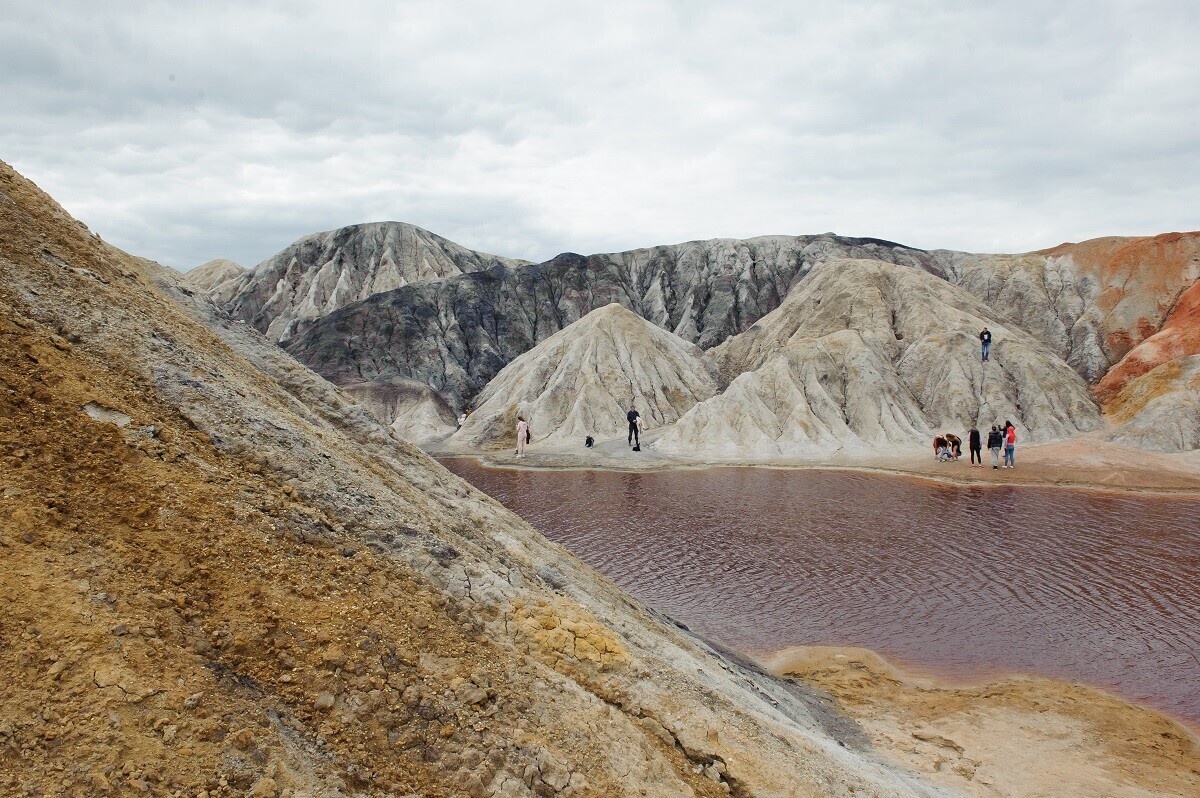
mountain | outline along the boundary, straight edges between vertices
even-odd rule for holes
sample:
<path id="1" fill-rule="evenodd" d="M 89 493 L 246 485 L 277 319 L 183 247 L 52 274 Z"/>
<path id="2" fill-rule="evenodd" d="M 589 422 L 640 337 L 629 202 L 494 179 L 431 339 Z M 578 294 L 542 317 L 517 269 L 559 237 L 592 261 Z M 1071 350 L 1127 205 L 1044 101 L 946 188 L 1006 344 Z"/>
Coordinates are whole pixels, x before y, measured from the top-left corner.
<path id="1" fill-rule="evenodd" d="M 343 392 L 364 406 L 399 437 L 416 444 L 424 444 L 447 437 L 457 429 L 456 413 L 441 395 L 427 385 L 405 380 L 392 380 L 357 383 L 342 386 Z"/>
<path id="2" fill-rule="evenodd" d="M 525 262 L 473 251 L 416 226 L 395 222 L 355 225 L 305 236 L 238 278 L 226 298 L 217 298 L 229 311 L 275 341 L 284 341 L 295 335 L 302 326 L 345 306 L 376 294 L 414 283 L 497 267 L 516 267 Z"/>
<path id="3" fill-rule="evenodd" d="M 1022 441 L 1045 441 L 1099 428 L 1099 411 L 1084 381 L 1051 351 L 1025 333 L 998 320 L 990 307 L 961 289 L 920 269 L 878 261 L 842 260 L 822 263 L 778 308 L 742 334 L 709 351 L 731 384 L 723 394 L 697 405 L 653 445 L 656 450 L 683 457 L 764 460 L 786 457 L 819 458 L 841 450 L 866 451 L 892 444 L 912 445 L 939 430 L 963 434 L 974 423 L 986 427 L 1010 418 L 1019 428 Z M 981 363 L 978 333 L 986 325 L 995 335 L 990 362 Z"/>
<path id="4" fill-rule="evenodd" d="M 1138 344 L 1157 332 L 1182 291 L 1200 278 L 1200 232 L 1162 234 L 1154 237 L 1110 237 L 1068 244 L 1024 255 L 973 255 L 940 251 L 932 253 L 943 266 L 946 278 L 981 298 L 1008 322 L 1028 332 L 1068 362 L 1087 382 L 1094 382 Z"/>
<path id="5" fill-rule="evenodd" d="M 474 447 L 513 446 L 517 414 L 523 414 L 537 442 L 580 444 L 588 434 L 599 440 L 627 435 L 626 412 L 634 402 L 649 428 L 670 425 L 697 403 L 711 397 L 720 388 L 715 367 L 699 348 L 656 326 L 616 303 L 594 310 L 512 361 L 490 382 L 479 398 L 479 404 L 452 441 Z"/>
<path id="6" fill-rule="evenodd" d="M 546 263 L 494 268 L 381 293 L 318 319 L 283 345 L 292 355 L 335 383 L 400 377 L 432 384 L 455 404 L 469 403 L 508 362 L 597 308 L 616 301 L 643 318 L 705 349 L 741 332 L 775 307 L 815 264 L 837 258 L 864 257 L 911 265 L 941 275 L 939 260 L 928 253 L 885 241 L 825 236 L 769 236 L 745 240 L 720 239 L 591 256 L 563 254 Z"/>
<path id="7" fill-rule="evenodd" d="M 182 282 L 186 285 L 201 291 L 218 294 L 225 297 L 225 301 L 229 301 L 225 291 L 220 291 L 220 287 L 245 273 L 246 269 L 235 262 L 227 259 L 216 259 L 207 262 L 187 272 L 183 277 Z"/>
<path id="8" fill-rule="evenodd" d="M 359 404 L 181 283 L 178 276 L 106 245 L 6 164 L 0 163 L 0 494 L 1 604 L 0 777 L 11 794 L 561 796 L 916 796 L 945 796 L 946 791 L 882 757 L 813 689 L 778 681 L 718 651 L 639 604 L 565 551 L 394 435 Z"/>

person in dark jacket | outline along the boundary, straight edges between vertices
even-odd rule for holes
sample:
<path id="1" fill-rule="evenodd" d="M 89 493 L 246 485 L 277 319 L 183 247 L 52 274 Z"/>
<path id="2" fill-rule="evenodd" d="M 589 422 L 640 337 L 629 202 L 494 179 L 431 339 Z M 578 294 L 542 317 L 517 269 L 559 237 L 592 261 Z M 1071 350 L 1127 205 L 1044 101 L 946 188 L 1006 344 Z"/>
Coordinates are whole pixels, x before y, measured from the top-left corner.
<path id="1" fill-rule="evenodd" d="M 999 429 L 997 425 L 992 425 L 991 429 L 988 435 L 987 446 L 991 454 L 994 469 L 999 469 L 1000 458 L 1000 454 L 1003 443 L 1003 434 Z"/>
<path id="2" fill-rule="evenodd" d="M 979 335 L 981 346 L 982 361 L 986 363 L 989 359 L 992 334 L 985 326 Z"/>
<path id="3" fill-rule="evenodd" d="M 969 430 L 968 440 L 970 455 L 970 460 L 972 467 L 982 467 L 981 442 L 981 436 L 980 432 L 977 428 L 973 427 Z"/>
<path id="4" fill-rule="evenodd" d="M 640 421 L 640 414 L 636 409 L 635 404 L 631 403 L 627 416 L 628 424 L 628 442 L 630 446 L 640 450 L 639 432 L 640 428 L 639 419 Z"/>

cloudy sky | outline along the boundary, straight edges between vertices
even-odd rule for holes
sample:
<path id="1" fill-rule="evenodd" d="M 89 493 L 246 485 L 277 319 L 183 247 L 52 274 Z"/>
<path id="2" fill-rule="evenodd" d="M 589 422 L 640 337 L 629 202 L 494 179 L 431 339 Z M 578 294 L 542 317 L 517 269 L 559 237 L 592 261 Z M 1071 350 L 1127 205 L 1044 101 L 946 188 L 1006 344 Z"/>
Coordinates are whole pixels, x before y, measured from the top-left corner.
<path id="1" fill-rule="evenodd" d="M 881 237 L 925 248 L 1020 251 L 1098 236 L 1200 228 L 1200 2 L 1169 2 L 900 2 L 474 2 L 200 3 L 0 0 L 0 155 L 104 237 L 127 250 L 184 269 L 221 256 L 252 266 L 306 233 L 385 218 L 412 222 L 476 249 L 539 261 L 564 251 L 600 252 L 703 238 L 826 232 Z"/>

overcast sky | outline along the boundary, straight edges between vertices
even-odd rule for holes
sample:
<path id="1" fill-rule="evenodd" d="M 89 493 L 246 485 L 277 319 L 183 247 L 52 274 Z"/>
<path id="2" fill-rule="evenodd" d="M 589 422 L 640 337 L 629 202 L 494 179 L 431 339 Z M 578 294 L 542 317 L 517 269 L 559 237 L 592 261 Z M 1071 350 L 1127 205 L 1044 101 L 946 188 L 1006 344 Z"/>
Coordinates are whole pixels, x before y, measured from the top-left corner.
<path id="1" fill-rule="evenodd" d="M 388 218 L 414 223 L 475 249 L 540 261 L 563 251 L 600 252 L 703 238 L 827 232 L 885 238 L 924 248 L 1019 252 L 1092 237 L 1200 229 L 1200 1 L 1159 2 L 719 2 L 283 2 L 258 4 L 0 0 L 0 155 L 109 241 L 182 270 L 221 256 L 252 266 L 306 233 Z"/>

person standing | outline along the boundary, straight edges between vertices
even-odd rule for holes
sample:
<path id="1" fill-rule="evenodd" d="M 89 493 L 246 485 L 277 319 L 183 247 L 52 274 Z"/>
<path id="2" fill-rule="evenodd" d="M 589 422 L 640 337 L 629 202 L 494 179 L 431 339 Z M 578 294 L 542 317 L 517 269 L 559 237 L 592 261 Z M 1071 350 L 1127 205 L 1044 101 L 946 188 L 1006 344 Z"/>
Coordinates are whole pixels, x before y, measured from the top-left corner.
<path id="1" fill-rule="evenodd" d="M 517 457 L 523 457 L 526 444 L 528 443 L 531 438 L 530 428 L 523 415 L 519 415 L 516 426 L 517 442 Z"/>
<path id="2" fill-rule="evenodd" d="M 1005 468 L 1015 468 L 1015 454 L 1016 432 L 1015 427 L 1009 423 L 1005 438 L 1004 455 Z"/>
<path id="3" fill-rule="evenodd" d="M 991 429 L 988 435 L 987 445 L 992 458 L 993 469 L 999 469 L 1000 454 L 1003 443 L 1003 434 L 999 429 L 997 425 L 992 425 Z"/>
<path id="4" fill-rule="evenodd" d="M 969 431 L 968 442 L 972 467 L 982 467 L 981 442 L 981 437 L 980 432 L 976 427 L 972 427 Z"/>
<path id="5" fill-rule="evenodd" d="M 634 447 L 640 450 L 639 429 L 640 431 L 640 415 L 636 408 L 635 403 L 631 403 L 627 414 L 628 426 L 628 443 L 630 447 Z"/>
<path id="6" fill-rule="evenodd" d="M 981 344 L 982 362 L 988 362 L 990 353 L 990 349 L 992 338 L 992 334 L 985 325 L 979 336 Z"/>

